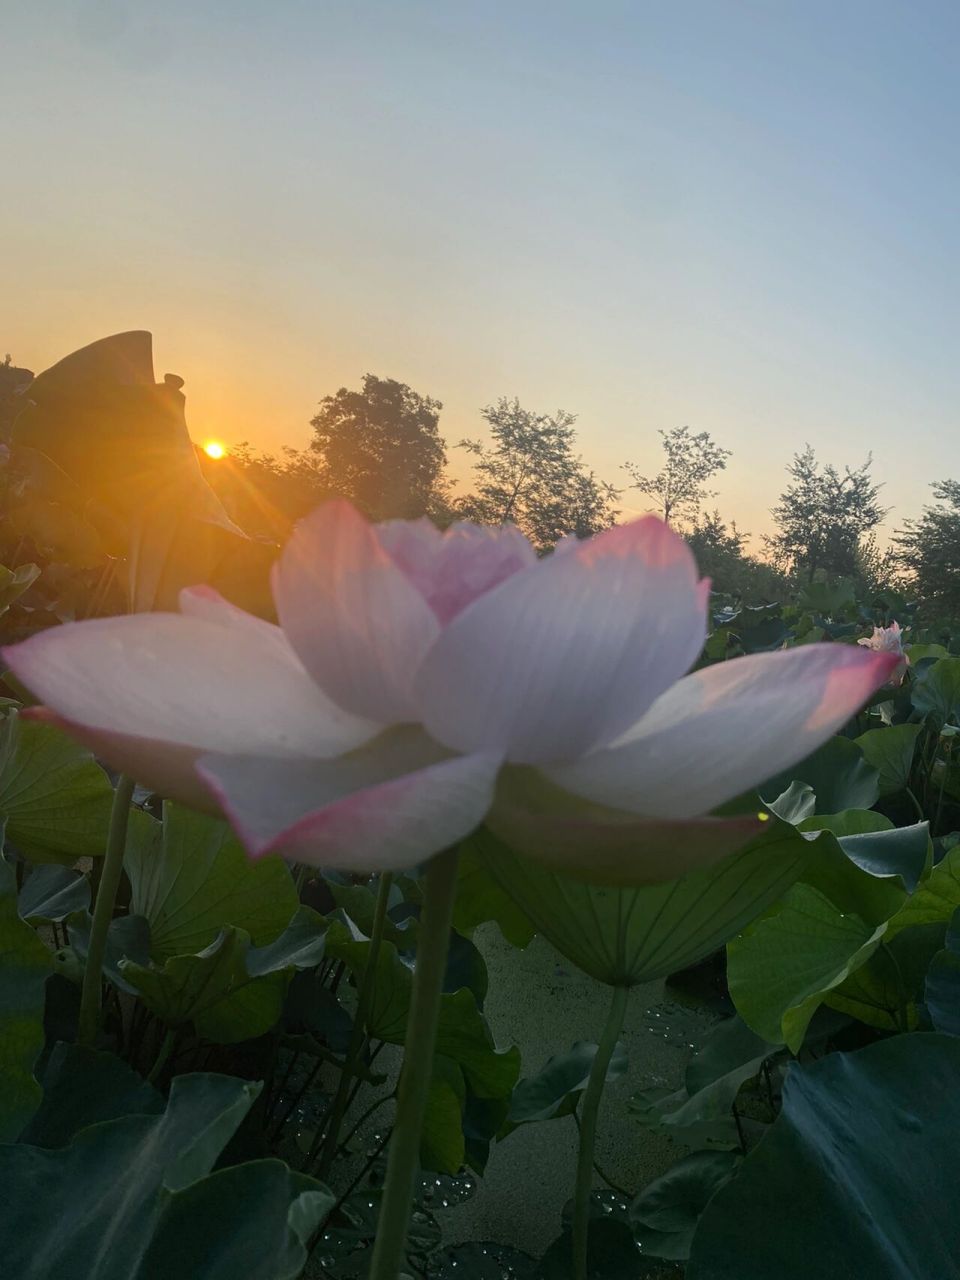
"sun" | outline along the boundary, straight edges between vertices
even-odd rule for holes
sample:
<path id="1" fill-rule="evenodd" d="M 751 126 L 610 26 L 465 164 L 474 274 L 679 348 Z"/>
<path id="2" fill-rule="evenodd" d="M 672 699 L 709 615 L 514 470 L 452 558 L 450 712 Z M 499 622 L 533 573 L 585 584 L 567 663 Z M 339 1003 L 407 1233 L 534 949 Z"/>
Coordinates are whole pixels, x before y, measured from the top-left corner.
<path id="1" fill-rule="evenodd" d="M 215 440 L 209 440 L 203 444 L 203 449 L 208 457 L 215 460 L 219 460 L 225 457 L 227 451 L 225 445 L 219 441 Z"/>

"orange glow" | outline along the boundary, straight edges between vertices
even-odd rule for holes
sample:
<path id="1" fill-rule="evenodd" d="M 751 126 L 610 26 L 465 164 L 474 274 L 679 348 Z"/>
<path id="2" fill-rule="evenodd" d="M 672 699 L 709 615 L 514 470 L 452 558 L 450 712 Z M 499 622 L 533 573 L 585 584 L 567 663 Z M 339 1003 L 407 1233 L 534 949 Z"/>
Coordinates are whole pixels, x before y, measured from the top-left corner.
<path id="1" fill-rule="evenodd" d="M 224 444 L 215 440 L 211 440 L 204 443 L 203 449 L 207 456 L 212 459 L 217 460 L 223 459 L 226 455 L 227 450 Z"/>

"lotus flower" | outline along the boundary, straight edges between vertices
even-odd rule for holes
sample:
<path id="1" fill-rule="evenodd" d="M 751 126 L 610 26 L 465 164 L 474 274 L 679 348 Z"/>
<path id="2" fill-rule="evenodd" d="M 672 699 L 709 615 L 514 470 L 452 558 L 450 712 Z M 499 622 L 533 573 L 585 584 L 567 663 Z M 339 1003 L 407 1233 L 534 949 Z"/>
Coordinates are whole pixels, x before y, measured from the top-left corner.
<path id="1" fill-rule="evenodd" d="M 299 525 L 274 569 L 273 588 L 280 627 L 246 614 L 206 587 L 183 592 L 180 614 L 146 614 L 81 622 L 47 630 L 5 652 L 11 670 L 46 706 L 38 712 L 59 722 L 106 761 L 167 796 L 224 812 L 252 856 L 277 852 L 304 862 L 361 871 L 410 867 L 458 841 L 484 822 L 518 851 L 588 878 L 627 884 L 671 878 L 731 853 L 758 831 L 757 817 L 718 818 L 703 815 L 811 752 L 851 716 L 896 665 L 896 656 L 831 643 L 744 657 L 688 674 L 705 641 L 709 582 L 699 579 L 688 545 L 655 516 L 607 530 L 587 541 L 568 541 L 543 560 L 515 527 L 491 529 L 461 522 L 442 534 L 426 520 L 371 525 L 344 501 L 331 501 Z"/>
<path id="2" fill-rule="evenodd" d="M 858 645 L 878 653 L 882 653 L 896 656 L 896 662 L 887 682 L 892 685 L 901 685 L 910 659 L 903 650 L 902 631 L 898 623 L 894 620 L 889 627 L 874 627 L 871 637 L 862 637 L 857 641 Z"/>

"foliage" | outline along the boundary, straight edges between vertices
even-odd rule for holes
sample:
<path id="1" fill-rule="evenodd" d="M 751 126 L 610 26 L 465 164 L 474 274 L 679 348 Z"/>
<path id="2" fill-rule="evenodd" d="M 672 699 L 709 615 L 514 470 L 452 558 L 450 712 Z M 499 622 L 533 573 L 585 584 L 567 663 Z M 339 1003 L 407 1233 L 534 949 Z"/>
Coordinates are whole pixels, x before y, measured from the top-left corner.
<path id="1" fill-rule="evenodd" d="M 231 448 L 228 465 L 200 462 L 209 482 L 233 520 L 252 535 L 279 544 L 287 539 L 294 524 L 332 495 L 321 475 L 321 461 L 311 449 L 296 450 L 288 446 L 283 447 L 279 456 L 254 449 L 248 442 L 241 442 Z"/>
<path id="2" fill-rule="evenodd" d="M 443 503 L 442 477 L 447 455 L 438 428 L 441 403 L 393 379 L 386 379 L 367 373 L 358 392 L 344 387 L 323 399 L 311 423 L 314 433 L 310 448 L 318 458 L 317 479 L 321 489 L 349 499 L 373 520 L 416 517 L 436 513 Z"/>
<path id="3" fill-rule="evenodd" d="M 502 398 L 482 411 L 494 442 L 489 446 L 468 439 L 460 442 L 475 458 L 475 492 L 459 504 L 458 515 L 487 524 L 515 523 L 541 552 L 549 549 L 565 536 L 587 537 L 614 522 L 615 489 L 596 478 L 574 452 L 576 416 L 559 410 L 553 415 L 538 414 L 521 406 L 517 399 Z"/>
<path id="4" fill-rule="evenodd" d="M 768 602 L 783 597 L 789 590 L 789 580 L 772 565 L 749 554 L 746 548 L 746 535 L 733 524 L 728 527 L 715 509 L 712 513 L 698 514 L 685 535 L 702 575 L 711 579 L 712 591 L 729 596 L 738 601 Z"/>
<path id="5" fill-rule="evenodd" d="M 23 1143 L 0 1147 L 0 1163 L 5 1187 L 17 1186 L 19 1195 L 5 1197 L 0 1208 L 0 1232 L 6 1267 L 25 1280 L 39 1280 L 62 1270 L 80 1280 L 139 1280 L 177 1274 L 204 1280 L 226 1280 L 242 1257 L 244 1275 L 269 1280 L 296 1280 L 302 1271 L 309 1234 L 332 1205 L 332 1196 L 320 1183 L 289 1171 L 280 1161 L 262 1160 L 210 1171 L 257 1096 L 260 1087 L 225 1076 L 195 1074 L 176 1077 L 165 1109 L 158 1114 L 129 1113 L 75 1130 L 68 1145 L 55 1150 Z M 230 1221 L 229 1231 L 210 1232 L 216 1222 Z M 243 1221 L 233 1218 L 233 1207 L 244 1202 Z"/>
<path id="6" fill-rule="evenodd" d="M 764 541 L 776 564 L 813 580 L 818 571 L 837 576 L 853 575 L 858 567 L 862 540 L 885 519 L 886 511 L 878 502 L 880 485 L 872 479 L 870 457 L 857 468 L 844 467 L 842 474 L 833 464 L 820 464 L 812 448 L 808 446 L 796 454 L 787 469 L 790 483 L 771 512 L 778 526 L 775 535 L 765 537 Z"/>
<path id="7" fill-rule="evenodd" d="M 817 1276 L 830 1280 L 870 1274 L 902 1280 L 923 1276 L 957 1277 L 960 1219 L 947 1209 L 953 1193 L 956 1134 L 960 1125 L 956 1079 L 960 1064 L 960 1038 L 943 1035 L 896 1036 L 851 1054 L 834 1054 L 815 1064 L 789 1070 L 780 1115 L 766 1136 L 709 1203 L 694 1237 L 687 1280 L 805 1280 L 815 1257 Z"/>
<path id="8" fill-rule="evenodd" d="M 934 616 L 960 614 L 960 482 L 947 479 L 934 482 L 932 486 L 935 502 L 924 507 L 919 519 L 906 521 L 894 540 L 900 561 L 911 577 L 911 587 Z"/>
<path id="9" fill-rule="evenodd" d="M 716 495 L 705 486 L 717 472 L 724 470 L 731 452 L 719 446 L 706 431 L 693 434 L 687 426 L 659 431 L 665 456 L 664 466 L 657 474 L 650 476 L 641 473 L 636 463 L 626 463 L 625 467 L 633 481 L 631 487 L 654 499 L 656 505 L 654 509 L 667 523 L 680 523 L 697 517 L 703 502 Z"/>

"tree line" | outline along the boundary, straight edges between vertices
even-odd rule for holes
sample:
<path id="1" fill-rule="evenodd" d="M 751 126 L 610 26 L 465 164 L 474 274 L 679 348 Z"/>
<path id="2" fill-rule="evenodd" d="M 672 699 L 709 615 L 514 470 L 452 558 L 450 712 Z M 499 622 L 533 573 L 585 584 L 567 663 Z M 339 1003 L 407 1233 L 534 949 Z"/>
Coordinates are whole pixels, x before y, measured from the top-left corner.
<path id="1" fill-rule="evenodd" d="M 449 476 L 447 447 L 439 429 L 442 403 L 396 380 L 366 374 L 359 389 L 342 388 L 322 400 L 311 422 L 313 435 L 306 449 L 266 453 L 243 444 L 231 451 L 231 466 L 208 466 L 208 478 L 240 526 L 270 539 L 284 539 L 292 524 L 328 496 L 345 495 L 373 520 L 428 516 L 442 526 L 464 517 L 488 524 L 516 523 L 542 553 L 567 536 L 586 537 L 618 521 L 618 500 L 631 489 L 689 540 L 702 571 L 713 579 L 715 589 L 754 602 L 777 599 L 793 587 L 817 579 L 851 579 L 867 594 L 897 585 L 941 615 L 960 613 L 960 481 L 940 480 L 932 485 L 933 499 L 916 519 L 906 520 L 882 552 L 875 531 L 887 515 L 869 457 L 857 467 L 823 464 L 808 445 L 787 464 L 787 483 L 771 511 L 775 530 L 762 538 L 763 555 L 750 554 L 747 534 L 707 505 L 717 495 L 710 485 L 732 455 L 706 432 L 684 426 L 661 431 L 662 466 L 649 474 L 630 461 L 622 465 L 628 481 L 619 487 L 598 477 L 577 452 L 576 416 L 563 410 L 540 414 L 505 396 L 480 411 L 488 430 L 487 440 L 464 439 L 456 443 L 472 460 L 472 484 L 461 494 Z M 0 441 L 17 391 L 30 381 L 29 371 L 15 368 L 8 357 L 0 365 Z"/>

